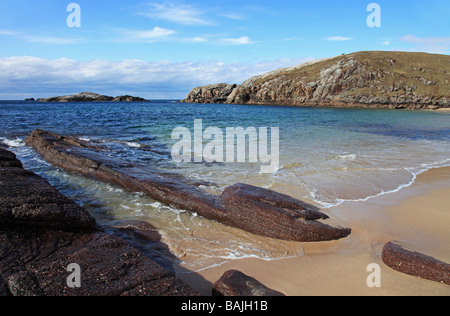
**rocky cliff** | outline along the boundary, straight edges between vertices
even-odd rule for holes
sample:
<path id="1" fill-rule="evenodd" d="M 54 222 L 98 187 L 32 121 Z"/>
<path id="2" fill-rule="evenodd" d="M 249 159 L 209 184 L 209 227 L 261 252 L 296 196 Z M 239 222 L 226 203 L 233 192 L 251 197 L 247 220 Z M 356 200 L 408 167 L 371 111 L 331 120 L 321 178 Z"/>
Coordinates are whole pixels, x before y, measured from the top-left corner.
<path id="1" fill-rule="evenodd" d="M 213 103 L 312 106 L 355 107 L 378 108 L 437 109 L 450 107 L 450 56 L 434 54 L 398 52 L 359 52 L 352 54 L 323 59 L 288 68 L 281 69 L 251 78 L 239 86 L 223 84 L 196 88 L 190 92 L 184 102 Z"/>

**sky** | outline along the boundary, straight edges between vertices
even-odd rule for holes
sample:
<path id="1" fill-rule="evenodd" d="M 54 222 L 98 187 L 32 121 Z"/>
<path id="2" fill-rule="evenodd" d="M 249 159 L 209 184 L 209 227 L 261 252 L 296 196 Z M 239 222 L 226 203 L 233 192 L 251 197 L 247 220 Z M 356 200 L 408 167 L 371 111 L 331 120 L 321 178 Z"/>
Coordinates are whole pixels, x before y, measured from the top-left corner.
<path id="1" fill-rule="evenodd" d="M 130 94 L 152 99 L 182 99 L 193 87 L 222 82 L 239 84 L 254 75 L 320 58 L 366 50 L 411 51 L 450 54 L 450 2 L 446 0 L 344 0 L 318 0 L 314 1 L 262 0 L 197 0 L 193 1 L 175 0 L 160 1 L 144 0 L 0 0 L 0 99 L 21 99 L 29 97 L 44 97 L 90 91 L 114 96 Z"/>

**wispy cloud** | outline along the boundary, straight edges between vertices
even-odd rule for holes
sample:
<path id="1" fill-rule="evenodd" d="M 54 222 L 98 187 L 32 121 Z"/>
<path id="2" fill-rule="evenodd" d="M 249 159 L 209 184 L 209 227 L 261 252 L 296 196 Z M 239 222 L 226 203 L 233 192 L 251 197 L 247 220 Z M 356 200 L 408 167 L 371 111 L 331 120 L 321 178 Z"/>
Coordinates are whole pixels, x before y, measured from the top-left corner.
<path id="1" fill-rule="evenodd" d="M 163 28 L 159 27 L 154 27 L 153 29 L 147 30 L 126 30 L 121 32 L 124 37 L 123 41 L 139 41 L 154 42 L 158 40 L 164 39 L 168 37 L 177 33 L 177 31 Z"/>
<path id="2" fill-rule="evenodd" d="M 42 36 L 22 35 L 24 36 L 20 36 L 26 41 L 32 43 L 36 43 L 48 45 L 63 45 L 76 44 L 80 43 L 84 40 L 80 38 L 66 38 L 62 37 L 46 36 Z"/>
<path id="3" fill-rule="evenodd" d="M 10 30 L 5 30 L 0 29 L 0 35 L 15 35 L 19 34 L 18 32 Z"/>
<path id="4" fill-rule="evenodd" d="M 352 37 L 336 36 L 331 36 L 333 37 L 329 37 L 324 40 L 331 41 L 349 41 L 354 39 Z"/>
<path id="5" fill-rule="evenodd" d="M 228 38 L 220 39 L 219 42 L 220 44 L 227 45 L 248 45 L 255 44 L 249 37 L 245 36 L 237 38 Z"/>
<path id="6" fill-rule="evenodd" d="M 414 35 L 407 35 L 400 38 L 400 41 L 408 43 L 415 44 L 412 50 L 433 53 L 448 53 L 450 49 L 450 37 L 434 37 L 420 38 Z"/>
<path id="7" fill-rule="evenodd" d="M 83 38 L 72 38 L 52 36 L 42 35 L 34 35 L 28 34 L 21 32 L 9 30 L 0 30 L 0 36 L 7 36 L 27 42 L 48 45 L 60 45 L 77 44 L 83 42 Z"/>
<path id="8" fill-rule="evenodd" d="M 144 5 L 139 13 L 140 15 L 155 19 L 159 19 L 185 25 L 212 25 L 212 22 L 207 19 L 204 12 L 188 4 L 177 3 L 167 2 L 162 3 L 148 3 Z"/>

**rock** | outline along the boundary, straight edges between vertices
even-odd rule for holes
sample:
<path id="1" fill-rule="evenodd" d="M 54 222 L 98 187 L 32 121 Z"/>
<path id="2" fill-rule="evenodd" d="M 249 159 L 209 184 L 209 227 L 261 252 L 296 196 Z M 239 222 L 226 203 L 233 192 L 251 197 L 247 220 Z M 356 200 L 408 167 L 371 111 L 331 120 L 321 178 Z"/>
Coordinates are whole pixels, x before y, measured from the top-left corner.
<path id="1" fill-rule="evenodd" d="M 0 296 L 85 296 L 154 295 L 158 296 L 169 295 L 194 296 L 199 295 L 183 282 L 177 279 L 171 272 L 144 255 L 121 238 L 103 232 L 86 210 L 80 207 L 53 188 L 45 180 L 31 172 L 18 167 L 0 167 Z M 81 288 L 71 288 L 66 284 L 70 274 L 67 270 L 68 265 L 77 263 L 81 269 Z M 0 149 L 0 161 L 11 160 L 13 156 Z"/>
<path id="2" fill-rule="evenodd" d="M 14 296 L 43 296 L 44 294 L 40 287 L 37 279 L 35 275 L 28 271 L 21 271 L 11 275 L 8 282 L 10 293 Z"/>
<path id="3" fill-rule="evenodd" d="M 114 102 L 143 102 L 148 100 L 138 97 L 134 97 L 129 95 L 125 95 L 123 96 L 119 96 L 113 99 Z"/>
<path id="4" fill-rule="evenodd" d="M 319 219 L 326 220 L 328 216 L 320 212 L 318 208 L 283 194 L 278 193 L 273 191 L 244 184 L 237 184 L 226 189 L 221 196 L 222 205 L 228 210 L 233 210 L 230 214 L 235 223 L 239 223 L 239 226 L 247 230 L 253 226 L 252 232 L 263 236 L 286 240 L 307 242 L 312 241 L 320 241 L 341 239 L 346 237 L 352 233 L 350 229 L 339 228 L 326 225 L 318 221 Z"/>
<path id="5" fill-rule="evenodd" d="M 214 284 L 212 292 L 213 296 L 248 297 L 266 297 L 285 296 L 284 294 L 268 288 L 264 285 L 255 279 L 246 275 L 241 272 L 235 270 L 231 270 L 224 273 L 224 275 Z"/>
<path id="6" fill-rule="evenodd" d="M 188 103 L 226 103 L 227 99 L 237 86 L 236 84 L 228 84 L 222 83 L 220 84 L 210 85 L 196 88 L 191 91 L 183 102 Z"/>
<path id="7" fill-rule="evenodd" d="M 25 101 L 35 101 L 35 99 L 33 98 L 26 98 Z"/>
<path id="8" fill-rule="evenodd" d="M 221 196 L 212 195 L 192 184 L 182 177 L 171 173 L 152 170 L 147 166 L 142 166 L 128 163 L 108 156 L 109 152 L 106 147 L 96 147 L 70 137 L 65 137 L 36 129 L 26 140 L 26 144 L 34 147 L 41 156 L 51 163 L 66 170 L 118 185 L 129 191 L 136 192 L 141 192 L 158 201 L 177 208 L 196 213 L 203 217 L 262 236 L 291 241 L 326 241 L 346 237 L 351 233 L 350 229 L 332 227 L 324 224 L 316 219 L 326 220 L 327 216 L 319 212 L 316 208 L 287 196 L 268 190 L 246 185 L 237 185 L 227 189 Z"/>
<path id="9" fill-rule="evenodd" d="M 16 159 L 16 155 L 11 152 L 7 151 L 9 150 L 2 149 L 0 146 L 0 167 L 6 167 L 10 168 L 13 167 L 18 168 L 22 168 L 22 164 L 20 161 Z"/>
<path id="10" fill-rule="evenodd" d="M 421 109 L 425 106 L 435 106 L 439 108 L 450 107 L 450 87 L 448 81 L 448 73 L 450 69 L 450 57 L 446 55 L 399 52 L 360 52 L 356 53 L 318 60 L 287 68 L 277 70 L 251 78 L 246 81 L 239 86 L 216 85 L 194 88 L 183 102 L 208 103 L 246 104 L 272 105 L 344 107 Z"/>
<path id="11" fill-rule="evenodd" d="M 4 154 L 4 150 L 0 149 L 0 184 L 0 226 L 16 227 L 17 226 L 27 226 L 57 229 L 94 231 L 95 227 L 95 222 L 88 212 L 66 197 L 53 188 L 48 182 L 35 174 L 19 167 L 13 162 L 14 168 L 5 168 L 4 158 L 8 159 L 12 157 Z M 11 165 L 11 160 L 7 160 L 6 165 Z"/>
<path id="12" fill-rule="evenodd" d="M 414 251 L 406 249 L 405 247 L 397 242 L 389 242 L 384 247 L 382 253 L 382 259 L 385 264 L 395 270 L 406 274 L 450 285 L 450 265 L 436 259 Z"/>
<path id="13" fill-rule="evenodd" d="M 0 277 L 0 297 L 12 296 L 10 295 L 12 295 L 9 290 L 8 286 L 1 276 Z"/>
<path id="14" fill-rule="evenodd" d="M 90 92 L 84 92 L 74 95 L 62 96 L 46 98 L 41 98 L 36 101 L 43 102 L 108 102 L 112 101 L 123 102 L 141 102 L 146 100 L 142 98 L 130 96 L 129 95 L 114 97 L 103 95 L 98 94 Z"/>

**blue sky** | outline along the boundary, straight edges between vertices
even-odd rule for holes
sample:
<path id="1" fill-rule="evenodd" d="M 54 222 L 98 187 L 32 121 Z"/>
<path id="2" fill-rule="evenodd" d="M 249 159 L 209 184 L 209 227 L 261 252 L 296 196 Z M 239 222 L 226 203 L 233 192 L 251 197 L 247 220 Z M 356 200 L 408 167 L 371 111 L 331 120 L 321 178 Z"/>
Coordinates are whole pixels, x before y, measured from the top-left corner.
<path id="1" fill-rule="evenodd" d="M 223 1 L 211 0 L 184 1 L 180 0 L 155 1 L 137 0 L 120 1 L 116 0 L 18 0 L 10 1 L 2 0 L 0 7 L 0 99 L 16 99 L 73 93 L 88 90 L 113 95 L 128 93 L 154 99 L 163 98 L 183 98 L 190 89 L 199 85 L 221 82 L 240 83 L 253 75 L 315 59 L 364 50 L 386 50 L 419 51 L 450 54 L 450 2 L 446 0 L 409 1 L 399 0 L 294 1 L 236 0 Z M 65 21 L 71 13 L 65 10 L 72 1 L 80 5 L 81 27 L 70 28 Z M 378 3 L 381 10 L 381 27 L 368 27 L 367 22 L 369 3 Z"/>

